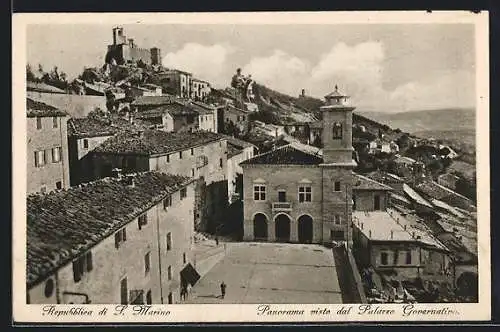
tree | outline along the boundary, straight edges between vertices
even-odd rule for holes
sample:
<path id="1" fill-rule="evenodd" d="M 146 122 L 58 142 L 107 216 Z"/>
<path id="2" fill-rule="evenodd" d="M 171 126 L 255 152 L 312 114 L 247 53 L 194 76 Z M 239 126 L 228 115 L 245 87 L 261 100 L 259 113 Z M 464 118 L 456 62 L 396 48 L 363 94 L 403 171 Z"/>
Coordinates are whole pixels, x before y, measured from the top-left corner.
<path id="1" fill-rule="evenodd" d="M 38 80 L 37 78 L 33 72 L 30 64 L 27 64 L 26 67 L 26 80 L 29 82 L 37 82 Z"/>

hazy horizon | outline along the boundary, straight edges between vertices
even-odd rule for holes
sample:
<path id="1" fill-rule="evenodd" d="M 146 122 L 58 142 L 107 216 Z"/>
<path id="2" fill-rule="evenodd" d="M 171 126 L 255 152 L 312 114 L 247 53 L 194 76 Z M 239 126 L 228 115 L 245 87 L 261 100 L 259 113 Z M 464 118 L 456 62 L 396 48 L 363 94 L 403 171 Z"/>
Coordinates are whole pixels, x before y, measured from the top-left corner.
<path id="1" fill-rule="evenodd" d="M 475 59 L 474 26 L 470 24 L 411 24 L 299 25 L 157 25 L 135 24 L 123 26 L 126 38 L 132 38 L 139 47 L 150 48 L 155 46 L 161 48 L 163 65 L 190 71 L 197 77 L 208 80 L 217 88 L 228 86 L 232 75 L 237 68 L 242 68 L 243 74 L 251 74 L 256 81 L 276 91 L 297 97 L 303 88 L 307 94 L 320 99 L 333 90 L 335 83 L 344 92 L 352 96 L 352 101 L 359 112 L 377 111 L 394 113 L 406 111 L 449 108 L 475 108 Z M 30 25 L 27 30 L 27 60 L 34 68 L 41 63 L 46 71 L 55 66 L 68 74 L 69 79 L 74 79 L 85 67 L 103 66 L 107 45 L 112 42 L 112 24 L 86 24 Z"/>

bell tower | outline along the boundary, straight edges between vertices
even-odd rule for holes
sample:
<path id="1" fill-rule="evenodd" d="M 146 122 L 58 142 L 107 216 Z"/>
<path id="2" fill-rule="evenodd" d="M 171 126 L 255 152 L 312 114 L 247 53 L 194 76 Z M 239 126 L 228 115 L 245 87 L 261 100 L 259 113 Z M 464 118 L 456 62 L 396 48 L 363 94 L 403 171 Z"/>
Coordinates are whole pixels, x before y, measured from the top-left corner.
<path id="1" fill-rule="evenodd" d="M 355 108 L 350 105 L 349 97 L 340 92 L 336 84 L 335 90 L 329 94 L 325 96 L 325 106 L 321 106 L 323 131 L 322 133 L 323 151 L 322 177 L 323 185 L 323 238 L 324 242 L 339 241 L 347 241 L 348 245 L 352 247 L 352 169 L 357 165 L 353 159 L 352 134 L 352 113 Z"/>

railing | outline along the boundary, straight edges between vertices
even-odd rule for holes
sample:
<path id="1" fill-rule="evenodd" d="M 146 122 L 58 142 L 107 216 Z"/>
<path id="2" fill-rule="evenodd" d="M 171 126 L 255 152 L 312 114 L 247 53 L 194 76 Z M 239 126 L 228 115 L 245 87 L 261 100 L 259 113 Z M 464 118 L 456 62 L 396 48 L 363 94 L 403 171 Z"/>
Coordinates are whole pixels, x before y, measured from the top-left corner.
<path id="1" fill-rule="evenodd" d="M 275 211 L 291 211 L 292 209 L 292 203 L 290 202 L 273 202 L 272 205 L 272 210 Z"/>

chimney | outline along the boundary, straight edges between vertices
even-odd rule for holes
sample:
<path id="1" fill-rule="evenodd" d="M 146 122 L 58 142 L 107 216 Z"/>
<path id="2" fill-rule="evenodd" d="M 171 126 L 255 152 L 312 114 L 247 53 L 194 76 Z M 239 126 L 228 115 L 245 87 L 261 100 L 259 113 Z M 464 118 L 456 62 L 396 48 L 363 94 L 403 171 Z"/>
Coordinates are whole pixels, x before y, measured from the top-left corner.
<path id="1" fill-rule="evenodd" d="M 112 177 L 114 178 L 121 179 L 122 177 L 122 170 L 119 168 L 116 168 L 112 169 Z"/>
<path id="2" fill-rule="evenodd" d="M 125 184 L 130 187 L 135 187 L 135 175 L 129 174 L 127 175 L 126 175 L 124 180 Z"/>
<path id="3" fill-rule="evenodd" d="M 305 89 L 302 89 L 301 92 L 301 96 L 304 97 L 305 97 Z"/>

